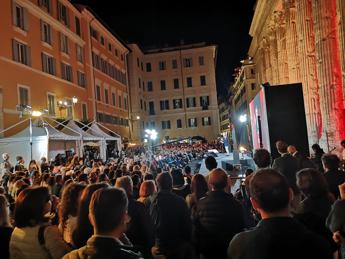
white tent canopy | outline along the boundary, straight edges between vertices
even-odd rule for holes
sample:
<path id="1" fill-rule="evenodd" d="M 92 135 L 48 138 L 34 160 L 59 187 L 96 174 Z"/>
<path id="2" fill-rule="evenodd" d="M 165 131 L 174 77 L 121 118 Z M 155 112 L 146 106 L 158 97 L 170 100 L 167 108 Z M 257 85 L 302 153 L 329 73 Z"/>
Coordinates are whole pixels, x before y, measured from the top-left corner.
<path id="1" fill-rule="evenodd" d="M 116 136 L 112 136 L 102 130 L 97 122 L 93 122 L 91 125 L 87 126 L 88 128 L 86 132 L 87 132 L 95 136 L 101 137 L 102 138 L 107 141 L 116 141 L 118 150 L 121 150 L 121 137 L 117 134 L 114 132 L 112 133 L 116 134 Z M 105 127 L 101 125 L 103 127 L 106 129 Z"/>

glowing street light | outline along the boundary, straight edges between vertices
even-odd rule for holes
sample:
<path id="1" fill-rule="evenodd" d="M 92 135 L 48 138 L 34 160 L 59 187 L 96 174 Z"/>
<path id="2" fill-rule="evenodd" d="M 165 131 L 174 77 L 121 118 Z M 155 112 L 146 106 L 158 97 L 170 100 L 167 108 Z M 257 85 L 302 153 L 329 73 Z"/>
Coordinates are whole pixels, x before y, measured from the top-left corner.
<path id="1" fill-rule="evenodd" d="M 42 112 L 41 111 L 37 111 L 35 110 L 31 112 L 31 115 L 34 117 L 38 117 L 42 116 Z"/>
<path id="2" fill-rule="evenodd" d="M 139 120 L 140 120 L 140 116 L 136 116 L 136 119 Z"/>
<path id="3" fill-rule="evenodd" d="M 247 122 L 247 115 L 245 114 L 243 114 L 239 116 L 239 120 L 242 124 L 243 123 Z"/>
<path id="4" fill-rule="evenodd" d="M 74 96 L 72 98 L 72 103 L 75 104 L 78 102 L 78 98 Z"/>

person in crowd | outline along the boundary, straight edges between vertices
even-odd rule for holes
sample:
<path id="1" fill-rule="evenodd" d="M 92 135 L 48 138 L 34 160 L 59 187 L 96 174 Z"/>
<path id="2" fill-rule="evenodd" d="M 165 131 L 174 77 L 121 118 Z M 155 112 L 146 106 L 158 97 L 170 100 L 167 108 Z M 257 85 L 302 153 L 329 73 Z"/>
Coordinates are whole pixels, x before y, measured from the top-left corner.
<path id="1" fill-rule="evenodd" d="M 322 157 L 325 153 L 321 147 L 317 144 L 313 144 L 312 147 L 312 149 L 314 153 L 312 155 L 312 159 L 311 159 L 315 165 L 317 170 L 321 171 L 319 172 L 324 172 L 322 161 Z"/>
<path id="2" fill-rule="evenodd" d="M 158 192 L 153 195 L 150 210 L 150 214 L 153 221 L 155 237 L 155 245 L 152 249 L 152 253 L 155 258 L 177 259 L 188 258 L 194 259 L 194 255 L 191 243 L 191 239 L 192 227 L 190 215 L 186 203 L 183 198 L 172 193 L 172 176 L 168 173 L 160 173 L 157 177 L 156 181 L 157 181 Z"/>
<path id="3" fill-rule="evenodd" d="M 95 184 L 90 184 L 82 191 L 79 202 L 77 218 L 77 223 L 75 229 L 72 234 L 72 242 L 75 248 L 79 248 L 85 245 L 87 241 L 91 236 L 93 232 L 92 226 L 88 217 L 89 213 L 89 206 L 92 194 L 97 190 L 103 188 L 107 187 L 108 185 L 104 183 L 97 183 Z"/>
<path id="4" fill-rule="evenodd" d="M 49 170 L 49 163 L 48 165 L 47 160 L 44 156 L 43 158 L 42 156 L 40 166 L 40 170 L 42 173 Z"/>
<path id="5" fill-rule="evenodd" d="M 187 166 L 184 167 L 184 176 L 186 179 L 186 181 L 190 186 L 192 181 L 192 176 L 191 167 L 187 165 Z"/>
<path id="6" fill-rule="evenodd" d="M 217 163 L 216 159 L 212 156 L 208 156 L 205 160 L 205 165 L 207 169 L 209 172 L 216 168 L 217 168 Z"/>
<path id="7" fill-rule="evenodd" d="M 35 160 L 31 160 L 28 167 L 29 172 L 36 171 L 40 170 L 39 169 L 39 166 L 37 164 Z"/>
<path id="8" fill-rule="evenodd" d="M 331 247 L 326 240 L 308 230 L 301 224 L 291 218 L 289 208 L 289 203 L 293 196 L 293 192 L 284 176 L 271 169 L 262 169 L 255 173 L 250 183 L 251 203 L 261 216 L 262 219 L 254 229 L 237 234 L 232 240 L 229 245 L 228 252 L 228 259 L 265 259 L 269 258 L 292 259 L 290 258 L 299 259 L 309 258 L 324 259 L 329 259 L 333 258 Z"/>
<path id="9" fill-rule="evenodd" d="M 9 177 L 13 168 L 12 167 L 11 163 L 9 161 L 10 157 L 8 153 L 3 153 L 2 156 L 3 161 L 0 164 L 0 185 L 6 186 L 4 187 L 6 188 L 7 186 L 7 182 L 8 184 Z"/>
<path id="10" fill-rule="evenodd" d="M 172 177 L 173 181 L 173 190 L 172 190 L 176 195 L 181 196 L 184 200 L 189 193 L 190 195 L 191 190 L 190 189 L 190 185 L 185 183 L 185 181 L 181 169 L 173 168 L 170 173 Z"/>
<path id="11" fill-rule="evenodd" d="M 11 236 L 13 229 L 10 223 L 9 210 L 10 205 L 5 195 L 1 194 L 0 195 L 0 245 L 1 257 L 5 259 L 9 259 L 9 245 Z"/>
<path id="12" fill-rule="evenodd" d="M 339 197 L 339 190 L 338 186 L 345 182 L 345 172 L 339 170 L 340 163 L 340 159 L 336 155 L 332 154 L 324 154 L 321 159 L 322 159 L 322 162 L 325 174 L 324 175 L 328 184 L 329 191 L 334 195 L 334 199 Z"/>
<path id="13" fill-rule="evenodd" d="M 16 159 L 17 162 L 14 168 L 14 170 L 15 172 L 20 171 L 24 171 L 25 169 L 24 162 L 25 164 L 25 162 L 22 156 L 17 156 Z"/>
<path id="14" fill-rule="evenodd" d="M 256 149 L 254 153 L 254 155 L 253 159 L 256 165 L 259 169 L 266 168 L 270 167 L 271 163 L 271 156 L 268 150 L 264 149 Z"/>
<path id="15" fill-rule="evenodd" d="M 209 181 L 210 191 L 205 197 L 200 199 L 193 218 L 194 232 L 197 253 L 201 255 L 201 257 L 206 259 L 217 258 L 219 259 L 226 258 L 228 245 L 234 235 L 244 230 L 244 223 L 242 207 L 240 203 L 230 194 L 224 191 L 227 187 L 228 181 L 226 172 L 220 168 L 216 168 L 211 171 L 209 175 Z"/>
<path id="16" fill-rule="evenodd" d="M 297 150 L 297 148 L 293 145 L 289 145 L 287 149 L 289 154 L 297 159 L 298 167 L 298 169 L 311 168 L 316 168 L 315 164 L 308 158 L 303 154 Z"/>
<path id="17" fill-rule="evenodd" d="M 192 193 L 186 196 L 186 200 L 188 208 L 191 210 L 192 214 L 193 214 L 200 199 L 206 196 L 209 189 L 208 190 L 208 185 L 204 176 L 200 174 L 197 174 L 192 177 L 191 185 L 191 189 Z"/>
<path id="18" fill-rule="evenodd" d="M 139 191 L 141 182 L 141 178 L 140 175 L 136 174 L 134 174 L 130 177 L 132 178 L 133 186 L 133 197 L 134 199 L 138 199 L 139 197 Z"/>
<path id="19" fill-rule="evenodd" d="M 153 195 L 153 194 L 157 192 L 156 185 L 154 181 L 155 180 L 145 180 L 141 185 L 140 187 L 139 194 L 140 197 L 137 199 L 138 201 L 143 203 L 148 210 L 149 210 L 150 202 L 151 198 Z"/>
<path id="20" fill-rule="evenodd" d="M 59 232 L 57 227 L 48 224 L 52 204 L 51 204 L 49 192 L 46 187 L 31 187 L 22 191 L 19 195 L 16 201 L 14 214 L 15 228 L 13 231 L 10 242 L 10 256 L 14 259 L 42 259 L 48 258 L 59 259 L 70 250 L 69 246 L 64 242 L 60 233 Z"/>
<path id="21" fill-rule="evenodd" d="M 281 157 L 275 159 L 273 163 L 272 168 L 276 170 L 282 174 L 287 178 L 287 180 L 291 187 L 296 188 L 296 174 L 298 170 L 298 164 L 297 159 L 289 154 L 287 149 L 288 145 L 283 141 L 282 142 L 281 140 L 276 142 L 276 147 Z"/>
<path id="22" fill-rule="evenodd" d="M 86 186 L 81 184 L 75 183 L 70 183 L 63 191 L 61 201 L 59 205 L 59 229 L 62 234 L 64 241 L 69 244 L 73 245 L 72 238 L 72 234 L 76 227 L 77 223 L 78 203 L 79 205 L 80 196 L 85 187 Z"/>
<path id="23" fill-rule="evenodd" d="M 101 188 L 92 195 L 89 208 L 90 221 L 93 228 L 93 235 L 88 240 L 86 245 L 79 249 L 71 252 L 64 256 L 63 259 L 83 259 L 92 258 L 113 259 L 117 258 L 126 259 L 143 259 L 140 253 L 136 252 L 128 243 L 124 244 L 121 240 L 123 240 L 123 235 L 126 230 L 128 223 L 130 219 L 127 213 L 128 201 L 125 193 L 123 190 L 115 188 Z"/>
<path id="24" fill-rule="evenodd" d="M 127 195 L 128 199 L 128 215 L 130 216 L 131 220 L 130 220 L 126 234 L 130 241 L 143 252 L 144 255 L 148 256 L 153 245 L 154 240 L 153 233 L 153 228 L 151 220 L 147 211 L 144 204 L 134 199 L 133 194 L 133 184 L 132 180 L 130 176 L 122 176 L 116 180 L 115 187 L 124 189 Z"/>

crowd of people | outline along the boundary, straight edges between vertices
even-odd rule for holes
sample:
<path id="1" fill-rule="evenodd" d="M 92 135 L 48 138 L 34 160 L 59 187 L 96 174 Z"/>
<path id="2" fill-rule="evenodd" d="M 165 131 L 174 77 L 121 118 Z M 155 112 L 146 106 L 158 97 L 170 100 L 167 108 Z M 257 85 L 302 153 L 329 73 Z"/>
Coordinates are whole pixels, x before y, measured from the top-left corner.
<path id="1" fill-rule="evenodd" d="M 334 154 L 324 154 L 309 159 L 298 152 L 294 146 L 289 146 L 283 141 L 277 141 L 276 146 L 281 156 L 273 161 L 269 152 L 264 149 L 255 150 L 254 156 L 256 171 L 248 170 L 245 180 L 233 196 L 230 191 L 232 179 L 223 169 L 218 168 L 215 158 L 210 156 L 205 159 L 208 175 L 194 174 L 186 163 L 216 146 L 207 144 L 166 146 L 148 155 L 139 150 L 130 150 L 107 162 L 88 160 L 75 156 L 50 162 L 43 158 L 40 162 L 30 161 L 29 165 L 18 155 L 16 165 L 10 165 L 8 154 L 4 154 L 1 167 L 0 208 L 0 248 L 1 258 L 25 259 L 56 258 L 72 259 L 79 258 L 174 258 L 227 259 L 266 258 L 345 258 L 345 174 L 340 168 L 340 159 Z M 320 154 L 319 146 L 312 146 Z"/>

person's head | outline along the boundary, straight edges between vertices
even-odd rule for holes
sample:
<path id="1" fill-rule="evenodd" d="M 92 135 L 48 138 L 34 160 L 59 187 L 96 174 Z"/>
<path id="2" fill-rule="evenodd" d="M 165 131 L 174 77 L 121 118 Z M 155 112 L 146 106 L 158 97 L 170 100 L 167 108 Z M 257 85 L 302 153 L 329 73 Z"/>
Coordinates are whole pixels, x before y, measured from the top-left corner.
<path id="1" fill-rule="evenodd" d="M 139 192 L 139 196 L 142 197 L 146 198 L 146 197 L 150 196 L 156 192 L 156 186 L 154 181 L 152 180 L 148 180 L 146 181 L 145 181 L 141 184 Z"/>
<path id="2" fill-rule="evenodd" d="M 29 166 L 36 165 L 36 161 L 35 160 L 31 160 L 29 164 Z"/>
<path id="3" fill-rule="evenodd" d="M 89 207 L 89 218 L 92 225 L 94 229 L 94 234 L 114 234 L 119 239 L 126 230 L 126 226 L 129 221 L 129 217 L 127 213 L 128 205 L 128 201 L 127 197 L 125 193 L 122 189 L 114 188 L 103 188 L 96 191 L 92 196 L 91 201 Z"/>
<path id="4" fill-rule="evenodd" d="M 170 174 L 165 172 L 164 173 L 160 173 L 157 177 L 156 181 L 157 183 L 158 190 L 163 191 L 171 191 L 172 189 L 172 178 Z"/>
<path id="5" fill-rule="evenodd" d="M 134 187 L 139 188 L 140 182 L 141 182 L 141 178 L 140 175 L 136 174 L 134 174 L 130 177 L 132 178 L 133 186 L 136 186 Z"/>
<path id="6" fill-rule="evenodd" d="M 293 145 L 289 145 L 287 149 L 288 153 L 292 155 L 297 152 L 297 150 L 295 146 Z"/>
<path id="7" fill-rule="evenodd" d="M 153 174 L 149 173 L 146 173 L 143 178 L 144 181 L 153 180 L 154 180 L 154 178 Z"/>
<path id="8" fill-rule="evenodd" d="M 15 209 L 14 214 L 15 225 L 20 228 L 27 227 L 32 227 L 40 224 L 47 221 L 46 214 L 50 212 L 51 208 L 51 203 L 48 188 L 44 187 L 31 187 L 25 189 L 21 191 L 17 198 L 15 205 Z"/>
<path id="9" fill-rule="evenodd" d="M 200 174 L 197 174 L 192 177 L 191 185 L 191 189 L 192 193 L 194 193 L 197 199 L 199 199 L 203 197 L 208 191 L 208 186 L 206 180 L 204 176 Z"/>
<path id="10" fill-rule="evenodd" d="M 115 187 L 124 189 L 128 197 L 132 195 L 133 193 L 133 182 L 131 178 L 132 177 L 127 176 L 123 176 L 116 179 Z"/>
<path id="11" fill-rule="evenodd" d="M 258 168 L 266 168 L 270 166 L 271 162 L 271 156 L 268 150 L 264 149 L 256 149 L 254 155 L 253 159 Z"/>
<path id="12" fill-rule="evenodd" d="M 212 156 L 208 156 L 205 160 L 205 164 L 206 168 L 210 171 L 216 168 L 217 168 L 217 163 L 216 159 Z"/>
<path id="13" fill-rule="evenodd" d="M 184 172 L 186 175 L 190 175 L 191 173 L 191 167 L 187 165 L 187 166 L 184 167 Z"/>
<path id="14" fill-rule="evenodd" d="M 48 160 L 44 157 L 41 158 L 41 163 L 46 163 L 47 161 Z"/>
<path id="15" fill-rule="evenodd" d="M 184 178 L 182 172 L 182 170 L 181 169 L 173 168 L 170 173 L 172 177 L 173 182 L 173 186 L 176 187 L 185 185 L 184 184 Z"/>
<path id="16" fill-rule="evenodd" d="M 313 144 L 312 147 L 312 149 L 315 153 L 323 151 L 322 150 L 322 148 L 318 145 L 320 144 Z"/>
<path id="17" fill-rule="evenodd" d="M 343 148 L 345 148 L 345 139 L 340 142 L 342 143 L 340 143 Z"/>
<path id="18" fill-rule="evenodd" d="M 308 168 L 299 171 L 296 176 L 297 176 L 297 185 L 300 190 L 305 196 L 310 197 L 318 197 L 327 196 L 328 194 L 328 185 L 326 180 L 323 174 L 317 170 L 315 169 Z"/>
<path id="19" fill-rule="evenodd" d="M 250 182 L 249 187 L 251 197 L 251 201 L 254 209 L 258 211 L 261 215 L 264 213 L 268 214 L 271 213 L 275 213 L 288 210 L 289 203 L 292 198 L 292 191 L 289 187 L 288 183 L 286 179 L 283 175 L 272 169 L 261 169 L 254 174 Z"/>
<path id="20" fill-rule="evenodd" d="M 7 153 L 3 153 L 2 156 L 3 160 L 6 161 L 9 159 L 9 154 Z"/>
<path id="21" fill-rule="evenodd" d="M 213 191 L 219 191 L 224 190 L 227 186 L 228 181 L 228 177 L 225 171 L 221 168 L 216 168 L 211 171 L 209 175 L 208 183 L 212 190 Z"/>
<path id="22" fill-rule="evenodd" d="M 9 211 L 9 205 L 10 205 L 7 199 L 4 194 L 1 194 L 0 197 L 0 227 L 9 226 L 10 226 Z"/>
<path id="23" fill-rule="evenodd" d="M 288 152 L 287 150 L 288 146 L 287 143 L 281 140 L 280 140 L 276 142 L 276 146 L 277 150 L 280 154 L 284 154 Z"/>
<path id="24" fill-rule="evenodd" d="M 17 156 L 16 159 L 17 163 L 24 163 L 23 157 L 21 156 Z"/>
<path id="25" fill-rule="evenodd" d="M 333 171 L 338 170 L 340 164 L 340 160 L 337 155 L 333 154 L 324 154 L 322 157 L 322 163 L 325 170 L 326 171 Z"/>
<path id="26" fill-rule="evenodd" d="M 80 184 L 71 182 L 71 184 L 67 185 L 63 190 L 60 204 L 59 205 L 59 220 L 62 226 L 64 226 L 69 216 L 73 216 L 73 217 L 77 216 L 79 200 L 80 200 L 80 196 L 85 187 L 85 185 Z"/>

